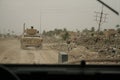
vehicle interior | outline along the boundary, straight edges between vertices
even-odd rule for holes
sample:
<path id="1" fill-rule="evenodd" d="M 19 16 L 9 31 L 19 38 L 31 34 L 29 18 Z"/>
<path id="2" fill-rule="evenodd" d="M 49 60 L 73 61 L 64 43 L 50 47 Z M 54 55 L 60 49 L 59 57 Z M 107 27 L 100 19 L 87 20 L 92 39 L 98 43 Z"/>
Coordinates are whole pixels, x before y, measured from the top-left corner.
<path id="1" fill-rule="evenodd" d="M 60 0 L 35 0 L 37 1 L 29 0 L 0 0 L 0 80 L 120 80 L 120 18 L 119 14 L 120 12 L 120 1 L 118 0 Z"/>
<path id="2" fill-rule="evenodd" d="M 107 79 L 112 80 L 118 80 L 120 79 L 119 75 L 120 77 L 120 65 L 87 65 L 86 66 L 85 61 L 81 61 L 81 64 L 79 65 L 19 65 L 11 64 L 13 65 L 6 64 L 5 66 L 5 64 L 0 66 L 0 79 L 3 80 L 50 80 L 50 79 L 54 80 L 58 79 L 56 80 L 61 80 L 61 79 L 63 80 L 68 79 L 72 80 L 76 79 L 81 80 L 109 80 Z"/>

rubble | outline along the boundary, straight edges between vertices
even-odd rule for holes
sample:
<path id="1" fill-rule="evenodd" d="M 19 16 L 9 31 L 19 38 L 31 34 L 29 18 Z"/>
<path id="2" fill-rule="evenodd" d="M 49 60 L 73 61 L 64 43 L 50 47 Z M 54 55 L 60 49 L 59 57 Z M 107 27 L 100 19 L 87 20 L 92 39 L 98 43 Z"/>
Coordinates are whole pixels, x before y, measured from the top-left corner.
<path id="1" fill-rule="evenodd" d="M 78 45 L 81 45 L 86 47 L 86 48 L 91 50 L 92 51 L 93 51 L 101 53 L 119 53 L 120 51 L 119 52 L 120 48 L 119 50 L 120 46 L 120 39 L 118 38 L 114 38 L 109 40 L 104 38 L 103 36 L 103 38 L 99 37 L 87 37 L 83 36 L 85 37 L 80 37 L 77 41 Z"/>
<path id="2" fill-rule="evenodd" d="M 52 39 L 48 39 L 49 41 L 47 42 L 52 43 L 54 44 L 49 47 L 52 49 L 56 49 L 56 50 L 68 53 L 69 59 L 69 61 L 74 60 L 72 61 L 76 60 L 80 60 L 93 59 L 93 60 L 96 59 L 120 59 L 120 36 L 116 36 L 112 35 L 113 36 L 107 35 L 107 37 L 104 33 L 98 36 L 97 33 L 93 33 L 95 34 L 93 36 L 89 35 L 90 34 L 84 35 L 74 36 L 73 39 L 75 38 L 75 42 L 71 40 L 70 44 L 66 43 L 65 41 L 61 41 L 53 38 Z M 47 41 L 47 38 L 46 39 Z"/>
<path id="3" fill-rule="evenodd" d="M 80 60 L 89 59 L 97 59 L 98 57 L 98 53 L 94 52 L 90 52 L 88 49 L 82 46 L 78 46 L 80 47 L 75 48 L 68 53 L 69 57 L 69 60 L 73 60 L 82 59 Z"/>

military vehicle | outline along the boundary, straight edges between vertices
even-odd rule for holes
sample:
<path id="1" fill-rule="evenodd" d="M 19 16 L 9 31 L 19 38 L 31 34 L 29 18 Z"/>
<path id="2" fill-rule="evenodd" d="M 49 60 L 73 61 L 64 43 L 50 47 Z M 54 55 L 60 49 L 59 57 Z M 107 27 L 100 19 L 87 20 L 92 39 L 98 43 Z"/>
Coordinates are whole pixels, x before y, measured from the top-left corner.
<path id="1" fill-rule="evenodd" d="M 36 28 L 35 30 L 33 26 L 31 26 L 31 29 L 29 29 L 27 28 L 26 30 L 24 26 L 24 30 L 22 35 L 21 38 L 20 42 L 21 40 L 21 47 L 22 49 L 26 49 L 28 47 L 33 47 L 41 49 L 42 47 L 42 45 L 43 39 L 39 33 L 39 30 L 38 32 Z"/>

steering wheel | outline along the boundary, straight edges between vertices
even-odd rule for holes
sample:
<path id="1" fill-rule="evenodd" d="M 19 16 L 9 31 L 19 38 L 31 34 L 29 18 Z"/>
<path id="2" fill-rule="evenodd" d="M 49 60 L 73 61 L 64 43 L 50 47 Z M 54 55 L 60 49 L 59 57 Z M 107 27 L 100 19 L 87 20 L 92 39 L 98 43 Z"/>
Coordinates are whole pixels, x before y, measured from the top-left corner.
<path id="1" fill-rule="evenodd" d="M 20 80 L 14 73 L 7 68 L 3 66 L 0 65 L 0 80 Z"/>

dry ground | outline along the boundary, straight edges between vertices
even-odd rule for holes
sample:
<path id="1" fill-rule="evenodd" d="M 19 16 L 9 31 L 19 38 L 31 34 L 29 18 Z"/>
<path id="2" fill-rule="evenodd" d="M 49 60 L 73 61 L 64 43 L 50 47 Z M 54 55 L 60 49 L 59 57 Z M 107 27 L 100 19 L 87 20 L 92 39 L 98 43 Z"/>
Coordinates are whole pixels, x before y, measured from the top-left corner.
<path id="1" fill-rule="evenodd" d="M 51 49 L 47 47 L 47 44 L 43 44 L 43 49 L 39 50 L 37 48 L 37 50 L 34 48 L 29 48 L 26 50 L 21 49 L 20 45 L 20 41 L 17 39 L 0 39 L 0 63 L 8 63 L 12 64 L 10 63 L 15 64 L 13 63 L 22 64 L 54 64 L 58 63 L 58 51 L 54 50 Z"/>
<path id="2" fill-rule="evenodd" d="M 57 49 L 56 48 L 61 48 L 57 46 L 53 46 L 56 47 L 54 48 L 56 49 L 50 47 L 52 46 L 57 44 L 53 43 L 45 43 L 43 44 L 43 48 L 41 49 L 36 49 L 33 47 L 34 48 L 29 48 L 25 50 L 21 49 L 20 42 L 20 40 L 16 39 L 0 39 L 0 63 L 2 63 L 6 64 L 4 63 L 17 64 L 15 63 L 20 64 L 58 64 L 58 54 L 60 50 L 63 51 L 60 49 L 61 50 Z M 81 60 L 86 60 L 86 59 L 90 60 L 93 59 L 91 60 L 98 59 L 109 59 L 113 60 L 116 59 L 120 59 L 120 54 L 111 54 L 107 55 L 103 54 L 99 54 L 96 52 L 92 52 L 84 47 L 82 46 L 77 46 L 79 47 L 72 49 L 70 52 L 66 52 L 68 53 L 68 57 L 70 62 L 72 61 Z M 120 62 L 116 62 L 119 64 L 120 64 Z M 109 63 L 105 63 L 103 64 L 107 64 Z M 114 62 L 115 64 L 117 63 L 115 62 Z"/>

